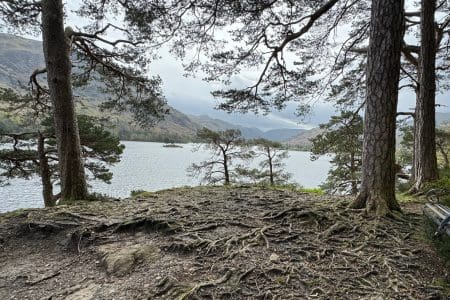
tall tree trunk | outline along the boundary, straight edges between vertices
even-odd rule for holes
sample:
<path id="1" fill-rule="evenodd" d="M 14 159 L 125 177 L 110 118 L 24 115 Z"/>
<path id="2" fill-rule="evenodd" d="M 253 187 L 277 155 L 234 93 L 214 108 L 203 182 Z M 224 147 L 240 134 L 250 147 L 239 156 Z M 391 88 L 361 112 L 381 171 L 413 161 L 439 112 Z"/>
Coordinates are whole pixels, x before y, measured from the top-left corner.
<path id="1" fill-rule="evenodd" d="M 270 152 L 270 148 L 267 148 L 268 161 L 269 165 L 269 175 L 270 185 L 273 186 L 274 186 L 274 179 L 273 168 L 273 164 L 272 159 L 274 158 L 272 157 Z"/>
<path id="2" fill-rule="evenodd" d="M 416 170 L 415 163 L 416 159 L 415 158 L 415 139 L 416 139 L 415 135 L 416 121 L 416 116 L 414 112 L 413 117 L 413 129 L 412 127 L 413 132 L 413 136 L 412 153 L 412 164 L 410 172 L 411 174 L 409 181 L 409 182 L 413 187 L 415 180 L 415 168 Z M 416 104 L 417 104 L 419 100 L 420 88 L 420 84 L 418 83 L 416 88 L 415 90 L 416 100 Z M 417 79 L 419 82 L 420 74 L 420 69 L 418 65 L 417 66 L 417 71 L 418 75 Z"/>
<path id="3" fill-rule="evenodd" d="M 411 191 L 418 191 L 425 182 L 436 180 L 438 175 L 435 138 L 436 134 L 435 115 L 436 70 L 435 72 L 436 50 L 436 41 L 434 16 L 435 14 L 436 0 L 422 0 L 421 19 L 421 40 L 420 61 L 419 66 L 420 72 L 419 83 L 420 85 L 419 96 L 417 100 L 415 112 L 414 145 L 414 183 Z"/>
<path id="4" fill-rule="evenodd" d="M 395 0 L 372 0 L 372 6 L 367 71 L 367 86 L 362 170 L 362 180 L 360 192 L 351 206 L 355 208 L 365 208 L 369 213 L 379 215 L 386 215 L 392 210 L 401 210 L 395 198 L 395 150 L 396 116 L 398 97 L 398 88 L 400 68 L 400 55 L 403 33 L 403 1 Z"/>
<path id="5" fill-rule="evenodd" d="M 48 163 L 48 159 L 45 152 L 45 138 L 42 133 L 39 133 L 38 138 L 38 157 L 39 161 L 40 171 L 41 180 L 43 188 L 43 195 L 45 207 L 51 207 L 56 205 L 56 201 L 53 194 L 53 188 L 51 180 L 51 175 L 50 168 Z"/>
<path id="6" fill-rule="evenodd" d="M 355 154 L 352 152 L 350 155 L 350 170 L 351 188 L 351 194 L 353 195 L 357 195 L 358 191 L 357 179 L 356 176 L 357 169 L 355 159 Z"/>
<path id="7" fill-rule="evenodd" d="M 223 158 L 224 176 L 224 183 L 225 185 L 229 185 L 230 183 L 230 179 L 228 165 L 228 157 L 226 153 L 224 151 L 223 153 Z"/>
<path id="8" fill-rule="evenodd" d="M 48 84 L 53 107 L 53 111 L 58 150 L 61 182 L 61 200 L 86 198 L 87 194 L 87 185 L 81 155 L 81 149 L 78 128 L 72 91 L 71 76 L 70 46 L 65 36 L 63 21 L 64 17 L 62 0 L 42 0 L 42 27 L 43 47 L 47 72 Z"/>

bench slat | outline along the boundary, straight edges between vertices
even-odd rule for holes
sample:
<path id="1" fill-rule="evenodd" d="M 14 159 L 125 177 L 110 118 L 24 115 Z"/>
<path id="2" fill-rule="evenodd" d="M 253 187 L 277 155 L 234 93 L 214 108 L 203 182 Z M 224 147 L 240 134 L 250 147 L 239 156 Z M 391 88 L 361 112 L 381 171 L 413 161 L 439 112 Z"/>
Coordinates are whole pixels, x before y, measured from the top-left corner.
<path id="1" fill-rule="evenodd" d="M 442 221 L 449 215 L 450 215 L 450 209 L 445 206 L 438 204 L 426 204 L 423 210 L 424 214 L 435 223 L 438 227 L 440 226 Z M 445 231 L 449 237 L 450 235 L 450 227 L 446 227 Z"/>

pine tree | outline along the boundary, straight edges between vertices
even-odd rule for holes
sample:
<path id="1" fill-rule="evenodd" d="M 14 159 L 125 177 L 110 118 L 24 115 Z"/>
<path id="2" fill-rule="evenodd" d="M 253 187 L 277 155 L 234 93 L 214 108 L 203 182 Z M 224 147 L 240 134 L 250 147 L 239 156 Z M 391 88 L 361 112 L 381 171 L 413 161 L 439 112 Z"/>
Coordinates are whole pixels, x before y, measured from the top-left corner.
<path id="1" fill-rule="evenodd" d="M 82 199 L 87 197 L 87 185 L 83 166 L 80 141 L 73 92 L 73 84 L 85 84 L 94 77 L 102 80 L 102 87 L 108 91 L 109 98 L 100 105 L 104 109 L 127 110 L 133 113 L 137 122 L 141 124 L 151 124 L 160 119 L 167 111 L 160 87 L 159 77 L 150 78 L 146 77 L 146 66 L 152 57 L 144 52 L 148 49 L 145 39 L 141 35 L 140 39 L 127 28 L 127 19 L 123 19 L 125 27 L 103 22 L 109 13 L 118 14 L 118 6 L 125 11 L 129 8 L 126 2 L 118 1 L 86 1 L 76 13 L 90 21 L 81 31 L 75 31 L 71 26 L 67 26 L 63 0 L 24 1 L 13 0 L 11 1 L 0 1 L 1 24 L 20 32 L 42 33 L 45 67 L 30 72 L 30 82 L 34 87 L 36 102 L 40 102 L 42 96 L 49 96 L 51 104 L 57 145 L 61 182 L 61 198 L 66 199 Z M 124 37 L 111 41 L 106 37 L 112 30 Z M 46 73 L 48 87 L 44 86 L 37 78 Z"/>
<path id="2" fill-rule="evenodd" d="M 0 181 L 5 182 L 13 178 L 22 178 L 29 179 L 36 175 L 40 176 L 43 189 L 43 196 L 45 207 L 55 206 L 57 200 L 61 198 L 61 194 L 54 194 L 53 190 L 55 185 L 60 184 L 59 161 L 57 154 L 54 123 L 51 117 L 43 120 L 39 127 L 39 130 L 20 133 L 0 133 L 0 143 L 1 147 L 0 154 Z M 81 115 L 77 117 L 80 130 L 80 138 L 83 167 L 87 170 L 88 178 L 110 183 L 113 175 L 107 167 L 119 163 L 124 146 L 120 144 L 119 138 L 113 135 L 100 123 L 98 119 L 90 116 Z"/>
<path id="3" fill-rule="evenodd" d="M 365 104 L 364 135 L 362 166 L 362 179 L 360 191 L 357 198 L 352 204 L 352 208 L 365 208 L 369 213 L 377 215 L 385 215 L 394 210 L 401 210 L 395 196 L 395 177 L 396 173 L 395 154 L 396 122 L 400 68 L 400 57 L 403 35 L 403 1 L 381 0 L 372 0 L 370 36 L 367 67 L 366 84 L 367 88 Z"/>
<path id="4" fill-rule="evenodd" d="M 342 111 L 339 116 L 332 116 L 329 123 L 319 125 L 323 132 L 311 140 L 313 144 L 311 159 L 315 160 L 324 155 L 331 155 L 331 167 L 326 181 L 322 186 L 328 193 L 340 193 L 356 195 L 358 193 L 361 174 L 363 135 L 363 120 L 361 116 L 352 112 L 346 111 Z"/>
<path id="5" fill-rule="evenodd" d="M 197 163 L 192 164 L 188 169 L 188 173 L 194 177 L 202 177 L 202 181 L 212 185 L 221 182 L 225 185 L 229 185 L 236 180 L 236 173 L 233 167 L 237 160 L 239 162 L 252 158 L 252 154 L 248 150 L 240 131 L 239 130 L 231 129 L 216 132 L 206 128 L 203 128 L 197 132 L 197 138 L 205 144 L 198 146 L 210 151 L 211 155 L 210 159 Z"/>
<path id="6" fill-rule="evenodd" d="M 248 169 L 243 167 L 237 169 L 237 173 L 242 177 L 247 178 L 257 184 L 267 184 L 273 186 L 287 184 L 292 175 L 284 171 L 285 163 L 283 161 L 289 157 L 288 152 L 282 149 L 282 144 L 280 143 L 261 138 L 248 141 L 248 145 L 253 147 L 251 154 L 254 158 L 260 158 L 259 168 Z"/>

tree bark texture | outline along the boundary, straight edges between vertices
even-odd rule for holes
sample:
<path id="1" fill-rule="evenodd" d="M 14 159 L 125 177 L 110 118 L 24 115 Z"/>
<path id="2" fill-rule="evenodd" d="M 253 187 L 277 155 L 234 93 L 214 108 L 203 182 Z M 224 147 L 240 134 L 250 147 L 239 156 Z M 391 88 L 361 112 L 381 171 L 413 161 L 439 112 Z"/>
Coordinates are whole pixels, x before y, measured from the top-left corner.
<path id="1" fill-rule="evenodd" d="M 51 207 L 57 205 L 53 194 L 53 186 L 51 180 L 51 173 L 50 168 L 48 163 L 48 159 L 45 152 L 45 137 L 39 132 L 38 141 L 38 155 L 40 171 L 41 180 L 43 188 L 43 193 L 44 203 L 45 207 Z"/>
<path id="2" fill-rule="evenodd" d="M 420 71 L 419 84 L 420 84 L 419 95 L 416 102 L 414 136 L 414 179 L 413 190 L 417 191 L 422 187 L 424 183 L 438 179 L 438 174 L 435 135 L 436 137 L 435 108 L 436 78 L 435 63 L 436 65 L 436 48 L 435 25 L 434 17 L 435 13 L 436 0 L 422 0 L 421 21 L 421 37 L 420 58 L 419 67 Z"/>
<path id="3" fill-rule="evenodd" d="M 70 44 L 65 36 L 63 20 L 64 16 L 62 0 L 42 0 L 42 27 L 43 47 L 47 73 L 48 84 L 53 107 L 53 111 L 58 151 L 61 182 L 61 200 L 72 200 L 87 198 L 87 185 L 81 155 L 81 148 L 72 90 L 71 77 Z"/>
<path id="4" fill-rule="evenodd" d="M 366 102 L 362 170 L 362 180 L 360 192 L 351 207 L 358 208 L 365 208 L 370 214 L 381 215 L 386 215 L 392 210 L 401 210 L 395 197 L 395 150 L 396 116 L 398 97 L 398 88 L 400 68 L 400 54 L 403 35 L 403 1 L 397 0 L 373 0 L 372 5 L 368 59 L 366 74 L 367 80 Z"/>
<path id="5" fill-rule="evenodd" d="M 223 157 L 224 176 L 224 183 L 225 185 L 229 185 L 230 183 L 230 178 L 228 166 L 228 154 L 224 151 L 222 151 Z"/>
<path id="6" fill-rule="evenodd" d="M 274 179 L 273 168 L 273 157 L 270 150 L 270 147 L 267 147 L 267 152 L 269 168 L 269 175 L 270 185 L 273 186 L 275 185 Z"/>

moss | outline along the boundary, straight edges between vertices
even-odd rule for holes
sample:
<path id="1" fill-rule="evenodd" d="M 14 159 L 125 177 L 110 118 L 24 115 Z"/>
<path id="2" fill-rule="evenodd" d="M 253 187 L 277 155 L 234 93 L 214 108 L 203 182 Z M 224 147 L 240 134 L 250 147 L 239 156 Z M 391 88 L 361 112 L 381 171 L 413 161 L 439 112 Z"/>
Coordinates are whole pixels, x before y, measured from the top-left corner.
<path id="1" fill-rule="evenodd" d="M 286 285 L 286 277 L 282 276 L 277 277 L 275 278 L 275 282 L 280 285 Z"/>
<path id="2" fill-rule="evenodd" d="M 8 219 L 25 216 L 28 212 L 28 210 L 24 209 L 18 209 L 16 210 L 0 214 L 0 222 L 2 222 Z"/>
<path id="3" fill-rule="evenodd" d="M 442 293 L 446 295 L 450 295 L 450 282 L 448 282 L 448 280 L 444 278 L 435 278 L 432 283 L 433 286 L 441 287 L 442 289 Z"/>
<path id="4" fill-rule="evenodd" d="M 411 203 L 425 203 L 426 201 L 426 199 L 425 198 L 421 198 L 416 196 L 410 195 L 406 193 L 396 193 L 396 198 L 398 202 L 402 204 Z"/>
<path id="5" fill-rule="evenodd" d="M 439 197 L 439 201 L 444 204 L 450 206 L 450 170 L 442 169 L 444 170 L 440 170 L 440 177 L 438 180 L 431 182 L 425 184 L 422 190 L 424 194 L 433 189 L 441 190 L 442 191 L 440 196 Z"/>
<path id="6" fill-rule="evenodd" d="M 302 188 L 298 190 L 301 192 L 303 192 L 311 194 L 321 195 L 325 195 L 326 193 L 320 188 Z"/>

